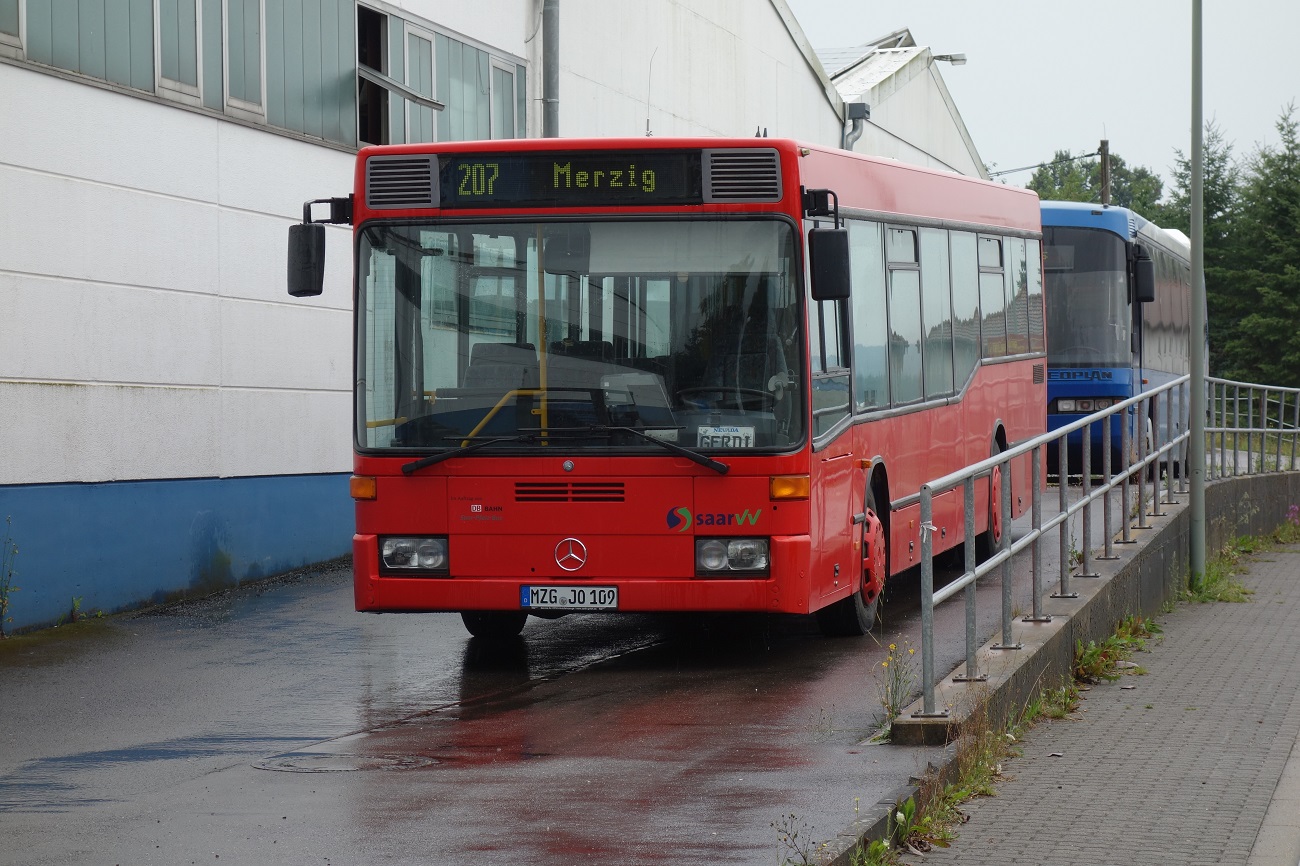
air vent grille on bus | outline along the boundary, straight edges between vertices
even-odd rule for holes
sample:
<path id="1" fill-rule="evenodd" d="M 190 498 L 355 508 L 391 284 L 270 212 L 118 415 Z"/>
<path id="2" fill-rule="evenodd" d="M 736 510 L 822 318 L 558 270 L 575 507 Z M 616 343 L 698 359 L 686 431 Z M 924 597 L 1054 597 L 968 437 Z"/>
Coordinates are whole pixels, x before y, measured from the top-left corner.
<path id="1" fill-rule="evenodd" d="M 705 203 L 724 202 L 775 202 L 780 200 L 782 192 L 779 154 L 777 150 L 766 148 L 716 149 L 703 151 L 704 197 Z"/>
<path id="2" fill-rule="evenodd" d="M 620 482 L 535 482 L 517 481 L 515 489 L 516 502 L 623 502 L 625 497 L 624 484 Z"/>
<path id="3" fill-rule="evenodd" d="M 1033 384 L 1042 384 L 1045 380 L 1045 376 L 1044 365 L 1037 364 L 1033 366 L 1032 379 Z"/>
<path id="4" fill-rule="evenodd" d="M 436 158 L 425 156 L 382 156 L 367 159 L 367 206 L 373 209 L 420 208 L 437 206 L 438 200 L 436 185 L 437 175 Z"/>

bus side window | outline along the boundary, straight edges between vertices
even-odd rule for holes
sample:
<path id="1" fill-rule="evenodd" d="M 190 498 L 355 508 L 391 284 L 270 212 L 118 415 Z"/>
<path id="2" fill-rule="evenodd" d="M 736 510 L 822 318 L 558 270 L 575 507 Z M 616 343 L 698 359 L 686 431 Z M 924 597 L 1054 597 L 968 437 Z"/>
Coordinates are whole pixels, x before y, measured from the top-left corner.
<path id="1" fill-rule="evenodd" d="M 951 394 L 954 389 L 953 329 L 948 240 L 948 231 L 940 229 L 920 229 L 923 314 L 925 341 L 923 354 L 925 394 L 927 398 Z"/>
<path id="2" fill-rule="evenodd" d="M 983 315 L 982 330 L 982 353 L 984 357 L 999 357 L 1007 354 L 1006 300 L 1001 238 L 980 236 L 979 241 L 979 289 L 981 311 Z"/>
<path id="3" fill-rule="evenodd" d="M 877 223 L 850 219 L 849 226 L 852 270 L 853 355 L 855 411 L 862 412 L 889 405 L 889 386 L 887 352 L 887 328 L 885 289 L 885 271 L 881 225 Z"/>
<path id="4" fill-rule="evenodd" d="M 976 236 L 970 232 L 952 231 L 950 237 L 951 265 L 953 301 L 954 361 L 956 389 L 961 390 L 969 379 L 981 357 L 981 326 L 978 266 Z"/>
<path id="5" fill-rule="evenodd" d="M 1026 245 L 1026 259 L 1028 282 L 1028 305 L 1030 352 L 1045 352 L 1042 261 L 1039 240 L 1027 240 Z"/>
<path id="6" fill-rule="evenodd" d="M 921 297 L 920 271 L 918 265 L 916 230 L 889 228 L 888 232 L 889 240 L 889 354 L 892 403 L 896 405 L 919 401 L 923 396 Z"/>

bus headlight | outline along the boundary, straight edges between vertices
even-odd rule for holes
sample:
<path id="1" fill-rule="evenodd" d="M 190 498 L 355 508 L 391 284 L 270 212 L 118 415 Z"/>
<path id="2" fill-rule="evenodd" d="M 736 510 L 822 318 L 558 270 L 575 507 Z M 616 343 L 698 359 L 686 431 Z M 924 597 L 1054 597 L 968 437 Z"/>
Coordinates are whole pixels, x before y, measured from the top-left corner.
<path id="1" fill-rule="evenodd" d="M 697 574 L 744 573 L 767 573 L 769 565 L 769 540 L 765 538 L 702 538 L 695 541 L 695 560 Z"/>
<path id="2" fill-rule="evenodd" d="M 448 543 L 446 537 L 382 537 L 379 548 L 381 564 L 385 571 L 396 572 L 447 572 L 449 568 Z"/>

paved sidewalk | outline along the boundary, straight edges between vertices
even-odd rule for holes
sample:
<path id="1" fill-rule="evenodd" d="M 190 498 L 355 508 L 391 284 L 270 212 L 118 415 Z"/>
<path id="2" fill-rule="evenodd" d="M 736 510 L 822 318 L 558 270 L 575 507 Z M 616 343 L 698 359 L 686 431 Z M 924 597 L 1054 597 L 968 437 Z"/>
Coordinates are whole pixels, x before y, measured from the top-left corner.
<path id="1" fill-rule="evenodd" d="M 1173 612 L 1158 617 L 1164 636 L 1132 659 L 1150 673 L 1094 686 L 1084 696 L 1077 721 L 1041 721 L 1025 735 L 1021 756 L 1004 763 L 996 797 L 975 799 L 962 807 L 970 817 L 952 846 L 907 860 L 919 864 L 1097 866 L 1144 864 L 1238 864 L 1245 866 L 1296 866 L 1300 861 L 1300 590 L 1300 544 L 1258 556 L 1240 579 L 1256 593 L 1248 604 L 1180 604 Z"/>

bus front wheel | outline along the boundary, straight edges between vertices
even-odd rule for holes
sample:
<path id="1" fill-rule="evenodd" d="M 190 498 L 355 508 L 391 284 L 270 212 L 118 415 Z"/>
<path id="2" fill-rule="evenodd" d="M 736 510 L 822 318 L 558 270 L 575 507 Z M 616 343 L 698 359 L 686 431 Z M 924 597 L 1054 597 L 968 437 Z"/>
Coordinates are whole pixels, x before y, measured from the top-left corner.
<path id="1" fill-rule="evenodd" d="M 816 613 L 819 628 L 825 636 L 860 636 L 868 634 L 875 622 L 879 601 L 888 572 L 888 534 L 886 520 L 877 510 L 874 488 L 868 483 L 865 499 L 861 533 L 861 567 L 856 569 L 857 573 L 855 591 L 845 598 L 831 604 Z"/>
<path id="2" fill-rule="evenodd" d="M 515 637 L 520 634 L 528 618 L 527 612 L 522 611 L 461 611 L 461 618 L 467 630 L 475 637 L 492 640 L 501 640 Z"/>

